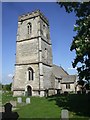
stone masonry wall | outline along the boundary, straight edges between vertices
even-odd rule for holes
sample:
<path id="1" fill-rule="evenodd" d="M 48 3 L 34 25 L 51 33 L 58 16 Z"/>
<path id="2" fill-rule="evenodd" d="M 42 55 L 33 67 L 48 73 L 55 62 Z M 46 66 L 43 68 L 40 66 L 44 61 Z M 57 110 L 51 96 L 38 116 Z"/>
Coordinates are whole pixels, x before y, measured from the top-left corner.
<path id="1" fill-rule="evenodd" d="M 37 37 L 39 33 L 38 29 L 39 31 L 39 23 L 38 25 L 39 20 L 39 16 L 34 18 L 33 18 L 23 21 L 18 22 L 18 26 L 17 37 L 17 41 L 19 41 L 27 39 L 34 37 Z M 29 22 L 32 24 L 32 32 L 29 36 L 28 34 L 28 30 L 27 26 Z"/>
<path id="2" fill-rule="evenodd" d="M 14 88 L 16 89 L 20 88 L 18 89 L 21 89 L 25 90 L 25 88 L 28 84 L 29 85 L 33 88 L 31 89 L 39 89 L 39 69 L 38 64 L 34 64 L 30 65 L 26 65 L 16 66 L 16 71 L 15 69 L 16 73 L 15 71 L 14 85 Z M 34 80 L 29 80 L 31 81 L 28 80 L 27 71 L 29 67 L 33 67 L 32 68 L 34 71 Z"/>
<path id="3" fill-rule="evenodd" d="M 42 49 L 42 62 L 43 62 L 49 65 L 52 65 L 52 52 L 51 45 L 48 44 L 42 40 L 41 44 L 42 46 L 41 45 Z M 45 54 L 45 50 L 47 50 L 47 53 Z M 47 57 L 45 56 L 47 54 Z"/>
<path id="4" fill-rule="evenodd" d="M 26 63 L 33 63 L 31 62 L 35 63 L 33 62 L 38 62 L 38 40 L 37 39 L 33 39 L 31 40 L 20 42 L 17 43 L 17 50 L 16 54 L 17 52 L 16 57 L 16 63 L 21 63 L 19 64 Z"/>

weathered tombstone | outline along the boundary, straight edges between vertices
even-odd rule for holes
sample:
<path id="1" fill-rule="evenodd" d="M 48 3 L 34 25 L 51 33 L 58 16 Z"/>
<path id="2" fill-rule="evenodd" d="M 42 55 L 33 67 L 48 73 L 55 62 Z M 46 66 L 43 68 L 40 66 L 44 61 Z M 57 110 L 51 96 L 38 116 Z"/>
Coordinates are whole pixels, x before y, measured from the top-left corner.
<path id="1" fill-rule="evenodd" d="M 69 120 L 69 113 L 67 109 L 63 109 L 61 112 L 61 120 Z"/>
<path id="2" fill-rule="evenodd" d="M 7 103 L 4 105 L 5 111 L 6 112 L 2 112 L 2 120 L 17 120 L 19 116 L 17 112 L 12 112 L 12 107 L 11 103 Z"/>
<path id="3" fill-rule="evenodd" d="M 18 97 L 17 100 L 18 103 L 22 103 L 22 98 L 20 97 Z"/>
<path id="4" fill-rule="evenodd" d="M 30 104 L 30 98 L 26 98 L 26 104 Z"/>
<path id="5" fill-rule="evenodd" d="M 12 101 L 11 99 L 10 103 L 11 103 L 13 107 L 16 107 L 17 103 L 16 101 Z"/>

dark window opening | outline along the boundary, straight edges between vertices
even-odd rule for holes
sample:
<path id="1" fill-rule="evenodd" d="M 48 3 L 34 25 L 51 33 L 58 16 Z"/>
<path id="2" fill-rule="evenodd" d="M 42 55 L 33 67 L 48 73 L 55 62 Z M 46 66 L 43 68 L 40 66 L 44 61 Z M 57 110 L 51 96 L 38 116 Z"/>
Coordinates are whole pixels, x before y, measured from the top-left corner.
<path id="1" fill-rule="evenodd" d="M 66 84 L 66 89 L 70 89 L 70 84 Z"/>
<path id="2" fill-rule="evenodd" d="M 28 23 L 28 27 L 27 25 L 28 30 L 28 34 L 31 34 L 32 32 L 32 27 L 31 23 Z"/>
<path id="3" fill-rule="evenodd" d="M 32 80 L 33 80 L 33 73 L 34 75 L 33 70 L 34 69 L 30 68 L 28 70 L 28 77 L 29 81 Z"/>

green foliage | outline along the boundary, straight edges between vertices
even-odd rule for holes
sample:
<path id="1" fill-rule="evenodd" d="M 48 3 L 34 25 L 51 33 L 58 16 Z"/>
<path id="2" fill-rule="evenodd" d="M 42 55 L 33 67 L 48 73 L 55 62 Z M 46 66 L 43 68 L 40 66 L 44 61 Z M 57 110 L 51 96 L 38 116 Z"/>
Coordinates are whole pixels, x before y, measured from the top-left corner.
<path id="1" fill-rule="evenodd" d="M 2 90 L 2 84 L 0 82 L 0 90 Z"/>
<path id="2" fill-rule="evenodd" d="M 9 84 L 3 85 L 2 86 L 2 90 L 7 91 L 11 91 L 11 89 L 12 83 Z"/>
<path id="3" fill-rule="evenodd" d="M 76 54 L 76 58 L 75 58 L 73 63 L 72 64 L 74 68 L 77 66 L 78 73 L 79 75 L 79 79 L 82 80 L 83 78 L 87 80 L 90 80 L 90 2 L 82 2 L 84 3 L 78 2 L 73 3 L 71 2 L 72 3 L 68 2 L 66 3 L 61 2 L 63 3 L 58 2 L 58 3 L 62 8 L 64 5 L 66 12 L 70 13 L 70 12 L 74 11 L 77 18 L 76 23 L 74 27 L 74 32 L 75 30 L 77 34 L 75 34 L 77 35 L 73 37 L 73 41 L 70 49 L 71 51 L 74 50 L 75 50 Z M 78 64 L 79 63 L 81 64 Z"/>
<path id="4" fill-rule="evenodd" d="M 3 93 L 2 96 L 2 104 L 4 104 L 10 101 L 11 100 L 15 100 L 16 98 L 12 96 L 12 92 L 10 91 Z"/>

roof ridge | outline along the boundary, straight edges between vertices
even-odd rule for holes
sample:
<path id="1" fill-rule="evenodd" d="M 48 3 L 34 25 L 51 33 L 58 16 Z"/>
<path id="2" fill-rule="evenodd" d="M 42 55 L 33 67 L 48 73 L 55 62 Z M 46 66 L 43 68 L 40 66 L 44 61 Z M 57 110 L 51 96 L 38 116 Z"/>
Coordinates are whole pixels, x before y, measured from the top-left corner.
<path id="1" fill-rule="evenodd" d="M 60 66 L 53 64 L 53 65 L 58 67 L 62 69 L 67 75 L 69 75 L 67 71 L 66 72 L 62 66 Z"/>

